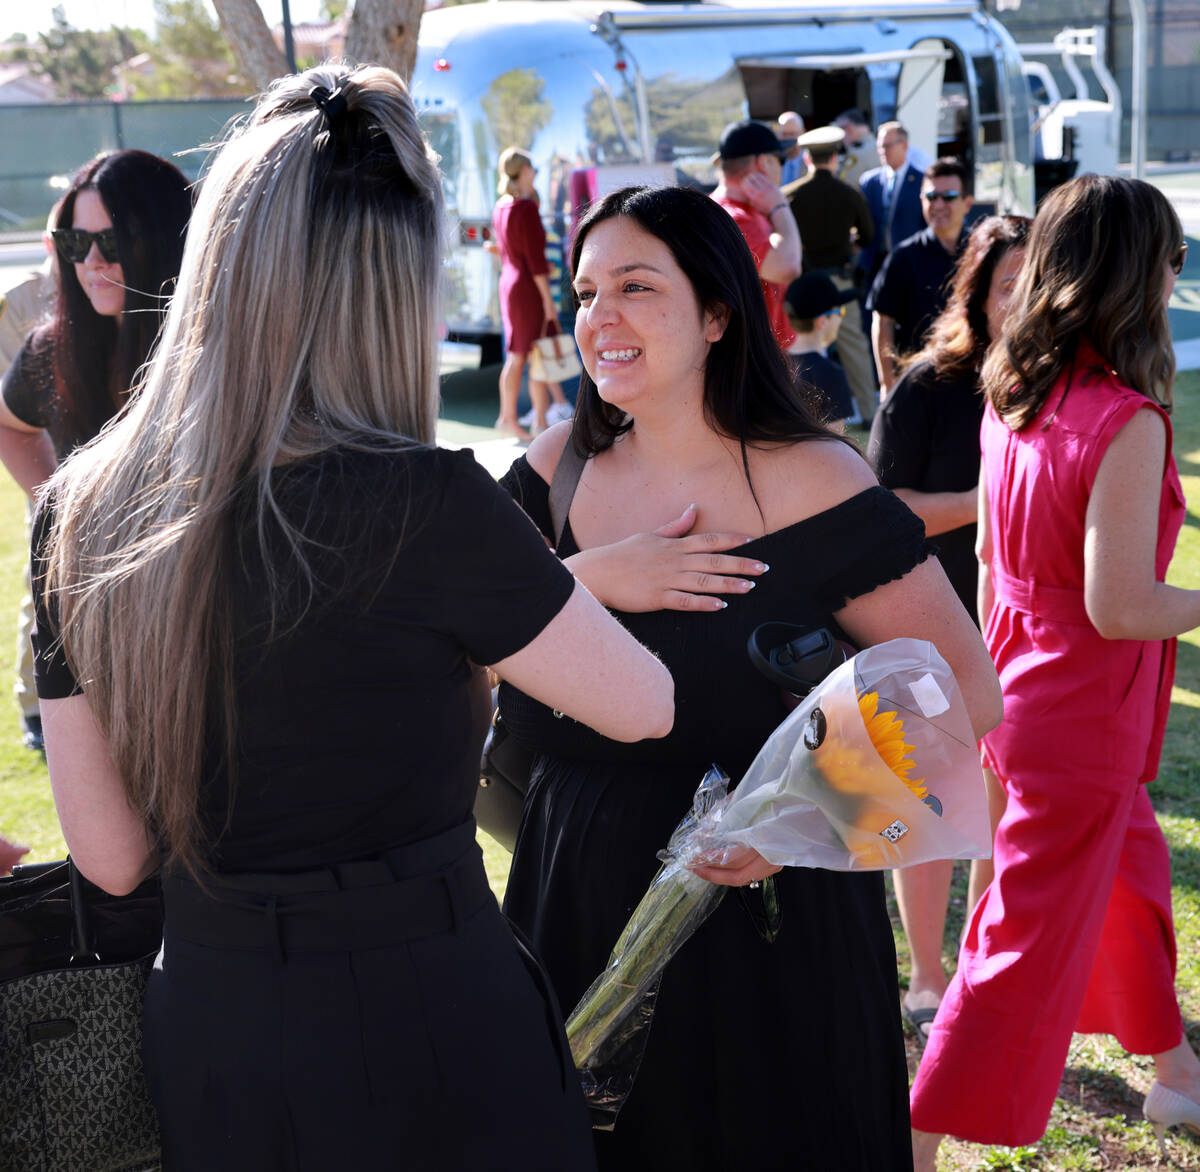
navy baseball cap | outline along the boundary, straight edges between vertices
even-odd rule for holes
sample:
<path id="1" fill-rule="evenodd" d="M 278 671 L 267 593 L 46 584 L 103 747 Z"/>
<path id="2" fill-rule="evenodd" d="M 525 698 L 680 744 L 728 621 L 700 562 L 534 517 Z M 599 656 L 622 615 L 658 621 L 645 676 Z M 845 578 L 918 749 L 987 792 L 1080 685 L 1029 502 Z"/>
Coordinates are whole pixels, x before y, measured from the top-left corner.
<path id="1" fill-rule="evenodd" d="M 786 155 L 796 143 L 795 139 L 781 139 L 765 124 L 750 119 L 727 125 L 720 136 L 717 157 L 721 159 L 729 159 L 766 154 Z"/>
<path id="2" fill-rule="evenodd" d="M 815 319 L 852 300 L 858 295 L 858 291 L 852 287 L 841 291 L 828 276 L 822 273 L 809 273 L 794 280 L 788 287 L 785 294 L 785 302 L 794 317 L 802 319 Z"/>

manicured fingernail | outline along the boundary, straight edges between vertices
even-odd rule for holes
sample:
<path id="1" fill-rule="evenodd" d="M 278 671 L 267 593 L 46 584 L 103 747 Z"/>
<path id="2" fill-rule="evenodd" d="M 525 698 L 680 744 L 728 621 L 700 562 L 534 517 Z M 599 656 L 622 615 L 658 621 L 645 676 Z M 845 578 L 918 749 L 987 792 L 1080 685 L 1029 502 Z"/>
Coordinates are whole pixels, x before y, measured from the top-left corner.
<path id="1" fill-rule="evenodd" d="M 756 584 L 754 580 L 741 580 L 740 589 L 746 592 L 753 589 Z"/>
<path id="2" fill-rule="evenodd" d="M 763 573 L 771 569 L 767 563 L 757 562 L 754 567 L 757 572 Z"/>
<path id="3" fill-rule="evenodd" d="M 719 599 L 716 600 L 717 605 L 717 609 L 723 609 L 729 605 L 726 601 Z"/>

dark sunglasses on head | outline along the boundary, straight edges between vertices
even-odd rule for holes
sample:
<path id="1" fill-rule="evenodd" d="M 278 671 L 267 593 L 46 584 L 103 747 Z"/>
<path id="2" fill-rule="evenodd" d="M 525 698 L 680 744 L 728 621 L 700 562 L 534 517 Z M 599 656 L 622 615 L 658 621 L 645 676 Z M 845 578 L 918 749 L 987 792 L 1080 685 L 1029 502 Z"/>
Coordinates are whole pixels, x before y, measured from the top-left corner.
<path id="1" fill-rule="evenodd" d="M 65 261 L 75 264 L 83 263 L 90 251 L 93 243 L 96 244 L 104 261 L 111 264 L 118 261 L 117 239 L 112 227 L 94 233 L 79 228 L 59 228 L 53 230 L 52 235 L 58 252 Z"/>
<path id="2" fill-rule="evenodd" d="M 958 190 L 939 191 L 931 190 L 922 193 L 922 198 L 927 202 L 932 203 L 940 200 L 946 203 L 952 202 L 960 197 L 962 193 Z"/>
<path id="3" fill-rule="evenodd" d="M 1188 249 L 1188 244 L 1185 240 L 1171 257 L 1169 261 L 1170 266 L 1175 275 L 1180 275 L 1185 265 Z"/>

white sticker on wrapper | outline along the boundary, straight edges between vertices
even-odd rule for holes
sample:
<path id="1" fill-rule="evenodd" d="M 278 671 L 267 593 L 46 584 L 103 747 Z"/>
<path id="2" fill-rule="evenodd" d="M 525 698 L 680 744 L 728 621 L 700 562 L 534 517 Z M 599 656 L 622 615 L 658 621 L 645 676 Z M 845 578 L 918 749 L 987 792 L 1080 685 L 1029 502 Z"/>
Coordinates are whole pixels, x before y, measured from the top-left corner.
<path id="1" fill-rule="evenodd" d="M 922 713 L 927 718 L 933 718 L 943 713 L 950 707 L 949 702 L 936 681 L 931 674 L 928 673 L 911 683 L 910 689 L 916 702 Z"/>

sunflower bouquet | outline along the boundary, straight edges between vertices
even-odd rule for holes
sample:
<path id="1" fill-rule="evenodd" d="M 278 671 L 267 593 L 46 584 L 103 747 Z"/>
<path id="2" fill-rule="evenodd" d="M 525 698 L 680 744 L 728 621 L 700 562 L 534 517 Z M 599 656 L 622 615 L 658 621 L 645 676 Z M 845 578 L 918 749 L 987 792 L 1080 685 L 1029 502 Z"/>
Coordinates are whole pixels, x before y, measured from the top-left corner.
<path id="1" fill-rule="evenodd" d="M 991 840 L 983 778 L 969 718 L 952 673 L 931 643 L 901 638 L 862 651 L 826 676 L 771 734 L 733 793 L 725 795 L 726 778 L 715 768 L 704 778 L 691 810 L 660 855 L 664 864 L 618 941 L 608 964 L 567 1020 L 567 1037 L 595 1116 L 613 1120 L 632 1082 L 662 968 L 719 903 L 726 890 L 698 878 L 689 868 L 701 862 L 721 861 L 733 847 L 750 846 L 774 864 L 848 871 L 902 867 L 939 858 L 981 858 L 990 855 Z"/>

